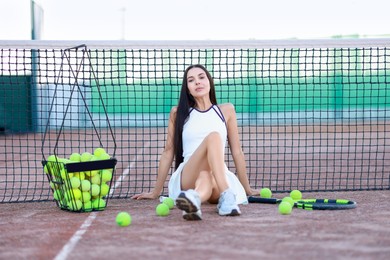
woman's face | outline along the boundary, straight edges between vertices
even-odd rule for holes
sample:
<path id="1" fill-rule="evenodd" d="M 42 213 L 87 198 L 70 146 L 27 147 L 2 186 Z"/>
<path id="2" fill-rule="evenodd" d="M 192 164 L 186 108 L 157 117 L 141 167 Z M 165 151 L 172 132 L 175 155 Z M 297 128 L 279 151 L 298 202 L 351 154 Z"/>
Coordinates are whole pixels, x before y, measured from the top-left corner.
<path id="1" fill-rule="evenodd" d="M 210 90 L 210 83 L 208 78 L 205 72 L 200 68 L 195 67 L 191 69 L 190 69 L 187 74 L 187 85 L 190 93 L 194 98 L 201 97 L 205 96 L 206 94 L 208 97 Z"/>

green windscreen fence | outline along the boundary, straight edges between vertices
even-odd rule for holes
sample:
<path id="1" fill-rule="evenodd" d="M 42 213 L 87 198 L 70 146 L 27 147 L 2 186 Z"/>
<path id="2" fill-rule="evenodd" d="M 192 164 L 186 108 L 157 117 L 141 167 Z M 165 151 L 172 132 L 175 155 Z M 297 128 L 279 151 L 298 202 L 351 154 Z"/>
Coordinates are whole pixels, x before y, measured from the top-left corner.
<path id="1" fill-rule="evenodd" d="M 32 126 L 31 90 L 32 81 L 31 80 L 31 76 L 26 75 L 22 76 L 0 76 L 0 131 L 5 132 L 11 132 L 15 133 L 22 132 L 27 132 L 31 130 Z"/>

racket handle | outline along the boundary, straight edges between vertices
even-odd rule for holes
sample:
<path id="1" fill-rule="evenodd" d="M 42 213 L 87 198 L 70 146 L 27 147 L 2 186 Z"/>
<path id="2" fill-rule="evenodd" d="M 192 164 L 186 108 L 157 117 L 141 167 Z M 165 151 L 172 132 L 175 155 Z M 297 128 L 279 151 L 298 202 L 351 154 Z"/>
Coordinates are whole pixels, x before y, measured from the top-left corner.
<path id="1" fill-rule="evenodd" d="M 276 204 L 280 202 L 280 200 L 279 199 L 271 198 L 264 198 L 252 196 L 249 196 L 248 198 L 248 202 L 251 203 L 259 203 L 272 204 Z"/>

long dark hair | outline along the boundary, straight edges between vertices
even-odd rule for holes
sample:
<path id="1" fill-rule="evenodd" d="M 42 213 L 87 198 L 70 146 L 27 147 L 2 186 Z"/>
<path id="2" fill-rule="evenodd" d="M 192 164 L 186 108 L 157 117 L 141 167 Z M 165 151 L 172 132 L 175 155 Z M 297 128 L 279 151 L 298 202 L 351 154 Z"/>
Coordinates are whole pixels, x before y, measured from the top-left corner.
<path id="1" fill-rule="evenodd" d="M 209 94 L 210 100 L 212 104 L 217 105 L 215 90 L 214 81 L 211 75 L 207 69 L 203 65 L 195 64 L 197 65 L 192 65 L 187 68 L 184 73 L 183 78 L 181 91 L 178 104 L 177 109 L 175 124 L 174 141 L 175 163 L 175 170 L 183 161 L 183 150 L 182 133 L 184 125 L 189 115 L 190 109 L 196 105 L 195 99 L 190 93 L 188 89 L 187 79 L 188 71 L 193 68 L 200 68 L 205 72 L 208 79 L 210 83 L 210 90 Z"/>

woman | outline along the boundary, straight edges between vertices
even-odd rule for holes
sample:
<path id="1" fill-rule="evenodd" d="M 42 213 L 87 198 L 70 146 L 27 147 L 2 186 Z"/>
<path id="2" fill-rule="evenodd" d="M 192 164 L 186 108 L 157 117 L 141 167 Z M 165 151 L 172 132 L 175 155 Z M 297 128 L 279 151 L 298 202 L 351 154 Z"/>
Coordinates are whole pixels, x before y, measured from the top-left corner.
<path id="1" fill-rule="evenodd" d="M 247 204 L 247 195 L 254 195 L 258 192 L 251 189 L 247 176 L 245 159 L 240 144 L 235 110 L 232 104 L 217 105 L 213 79 L 208 71 L 201 65 L 192 65 L 185 70 L 178 107 L 171 108 L 166 145 L 160 159 L 156 185 L 153 191 L 132 196 L 136 199 L 142 199 L 146 198 L 153 199 L 157 198 L 163 190 L 163 186 L 173 161 L 175 159 L 175 171 L 170 178 L 168 188 L 170 197 L 176 200 L 176 206 L 183 211 L 183 218 L 187 220 L 202 220 L 200 207 L 202 202 L 218 203 L 217 209 L 220 216 L 233 216 L 241 214 L 238 204 Z M 238 177 L 228 170 L 224 161 L 225 144 L 227 139 L 229 144 L 237 172 Z"/>

